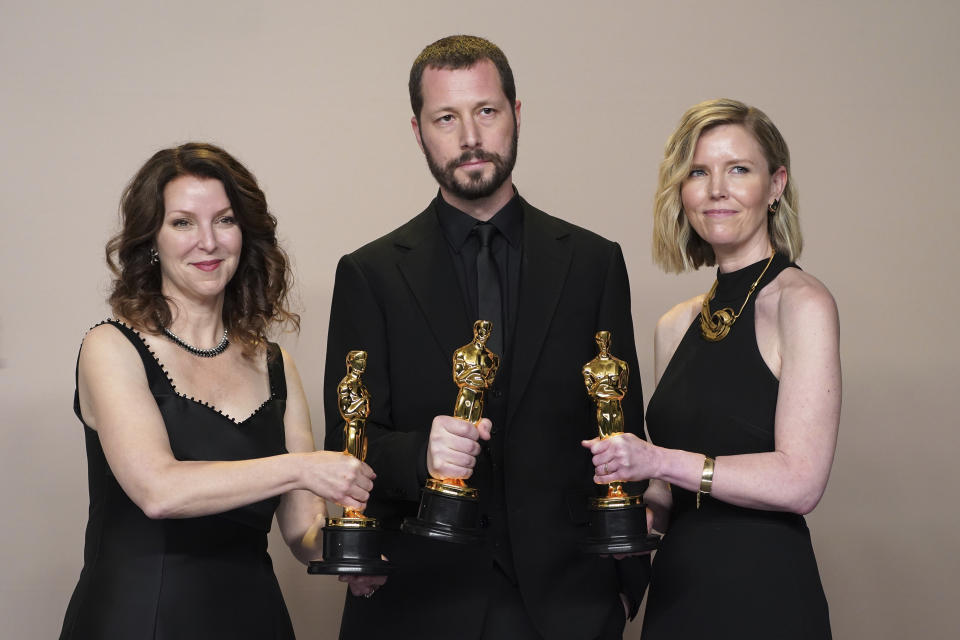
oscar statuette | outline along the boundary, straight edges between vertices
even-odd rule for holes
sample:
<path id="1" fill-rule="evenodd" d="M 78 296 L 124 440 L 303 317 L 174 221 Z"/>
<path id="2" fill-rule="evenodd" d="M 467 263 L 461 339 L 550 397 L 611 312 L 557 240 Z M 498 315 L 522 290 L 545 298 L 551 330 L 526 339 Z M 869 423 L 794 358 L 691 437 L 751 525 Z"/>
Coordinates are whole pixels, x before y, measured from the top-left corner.
<path id="1" fill-rule="evenodd" d="M 479 527 L 479 500 L 477 490 L 468 486 L 463 479 L 455 478 L 438 479 L 429 477 L 423 490 L 417 518 L 407 517 L 401 526 L 402 531 L 442 541 L 460 543 L 474 543 L 482 541 L 484 535 Z M 485 392 L 493 383 L 499 364 L 499 357 L 486 347 L 486 342 L 493 329 L 491 321 L 477 320 L 473 326 L 474 337 L 471 342 L 456 350 L 453 356 L 453 378 L 459 390 L 453 414 L 457 418 L 476 424 L 482 419 Z"/>
<path id="2" fill-rule="evenodd" d="M 599 554 L 616 554 L 646 552 L 656 548 L 660 537 L 647 532 L 646 509 L 641 496 L 631 496 L 626 493 L 622 482 L 612 482 L 607 485 L 606 496 L 591 498 L 588 510 L 590 531 L 582 546 L 585 552 Z M 596 404 L 596 419 L 601 438 L 619 437 L 624 431 L 624 418 L 621 402 L 626 394 L 629 369 L 627 363 L 614 357 L 610 352 L 611 334 L 607 331 L 599 331 L 595 337 L 599 354 L 582 368 L 587 393 Z"/>
<path id="3" fill-rule="evenodd" d="M 375 518 L 364 516 L 362 512 L 345 507 L 343 517 L 327 517 L 323 528 L 322 549 L 323 561 L 311 561 L 308 568 L 309 574 L 385 575 L 392 571 L 394 565 L 382 559 L 380 551 L 380 529 Z M 366 455 L 366 445 L 365 424 L 370 412 L 370 395 L 361 378 L 367 364 L 367 351 L 355 350 L 349 352 L 346 358 L 347 372 L 337 388 L 339 410 L 344 422 L 345 455 L 351 455 L 363 461 Z"/>

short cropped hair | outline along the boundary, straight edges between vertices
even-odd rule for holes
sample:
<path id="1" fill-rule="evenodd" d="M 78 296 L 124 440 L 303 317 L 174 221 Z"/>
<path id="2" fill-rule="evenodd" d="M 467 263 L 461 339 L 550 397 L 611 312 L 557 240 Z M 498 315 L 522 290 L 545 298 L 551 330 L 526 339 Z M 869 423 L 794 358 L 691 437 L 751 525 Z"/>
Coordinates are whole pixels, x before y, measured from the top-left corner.
<path id="1" fill-rule="evenodd" d="M 712 247 L 699 236 L 691 226 L 683 210 L 681 195 L 681 188 L 689 173 L 696 145 L 700 137 L 705 131 L 724 124 L 742 125 L 757 141 L 762 149 L 771 174 L 782 166 L 787 171 L 787 181 L 777 212 L 768 215 L 768 232 L 774 249 L 784 254 L 793 262 L 798 258 L 803 247 L 798 217 L 799 196 L 790 167 L 789 149 L 781 134 L 766 114 L 756 108 L 732 99 L 713 99 L 693 106 L 683 115 L 677 128 L 666 143 L 664 157 L 659 169 L 659 179 L 654 201 L 653 259 L 664 271 L 678 273 L 688 269 L 716 265 L 716 260 Z"/>
<path id="2" fill-rule="evenodd" d="M 240 163 L 224 150 L 212 144 L 193 142 L 158 151 L 143 165 L 124 190 L 120 205 L 121 229 L 105 246 L 106 260 L 115 277 L 108 300 L 115 315 L 127 320 L 136 328 L 157 334 L 173 320 L 168 300 L 161 292 L 161 268 L 150 257 L 165 216 L 164 189 L 175 178 L 186 176 L 218 180 L 223 186 L 242 234 L 242 246 L 236 272 L 226 286 L 223 313 L 223 323 L 248 356 L 266 339 L 266 331 L 272 323 L 291 324 L 295 330 L 299 330 L 299 316 L 286 307 L 286 298 L 293 281 L 287 257 L 276 238 L 276 219 L 268 210 L 265 197 L 254 176 Z"/>
<path id="3" fill-rule="evenodd" d="M 516 99 L 516 89 L 512 70 L 505 55 L 499 47 L 484 38 L 467 35 L 455 35 L 443 38 L 427 46 L 415 60 L 410 71 L 409 84 L 410 100 L 414 115 L 419 123 L 423 105 L 422 76 L 425 69 L 429 67 L 440 69 L 467 69 L 484 60 L 490 60 L 497 69 L 501 80 L 502 90 L 512 106 Z"/>

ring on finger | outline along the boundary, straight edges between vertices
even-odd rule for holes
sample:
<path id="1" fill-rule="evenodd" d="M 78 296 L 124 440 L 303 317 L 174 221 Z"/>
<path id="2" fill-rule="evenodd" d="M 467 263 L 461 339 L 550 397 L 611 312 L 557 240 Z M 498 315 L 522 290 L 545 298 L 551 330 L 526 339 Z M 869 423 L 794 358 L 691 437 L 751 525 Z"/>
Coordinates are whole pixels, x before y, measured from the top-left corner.
<path id="1" fill-rule="evenodd" d="M 608 467 L 606 463 L 603 463 L 602 468 L 602 475 L 607 475 L 608 473 Z"/>

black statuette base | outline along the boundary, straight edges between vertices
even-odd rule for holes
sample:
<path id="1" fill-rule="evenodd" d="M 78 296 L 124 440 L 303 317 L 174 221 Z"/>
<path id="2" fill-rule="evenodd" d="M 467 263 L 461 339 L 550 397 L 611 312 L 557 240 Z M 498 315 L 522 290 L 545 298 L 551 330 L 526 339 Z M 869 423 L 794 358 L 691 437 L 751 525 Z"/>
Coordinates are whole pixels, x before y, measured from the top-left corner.
<path id="1" fill-rule="evenodd" d="M 599 507 L 593 504 L 589 505 L 590 533 L 581 544 L 582 550 L 587 553 L 596 554 L 616 554 L 641 553 L 654 550 L 658 547 L 660 539 L 658 535 L 648 533 L 646 522 L 646 507 L 642 503 L 620 507 Z"/>
<path id="2" fill-rule="evenodd" d="M 474 544 L 482 542 L 485 536 L 483 531 L 479 526 L 479 502 L 477 498 L 446 495 L 425 487 L 422 494 L 417 518 L 406 517 L 401 527 L 402 532 L 422 536 L 441 541 L 463 544 Z"/>
<path id="3" fill-rule="evenodd" d="M 332 526 L 328 524 L 323 529 L 322 553 L 324 560 L 309 562 L 308 574 L 343 575 L 387 575 L 393 571 L 394 565 L 382 559 L 380 552 L 380 529 L 376 527 L 362 528 Z"/>

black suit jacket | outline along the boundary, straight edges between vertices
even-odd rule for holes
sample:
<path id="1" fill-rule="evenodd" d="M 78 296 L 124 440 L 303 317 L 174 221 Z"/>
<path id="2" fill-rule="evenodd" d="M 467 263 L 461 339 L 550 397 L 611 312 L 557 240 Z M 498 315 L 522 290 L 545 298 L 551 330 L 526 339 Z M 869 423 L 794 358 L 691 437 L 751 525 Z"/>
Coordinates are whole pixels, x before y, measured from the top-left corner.
<path id="1" fill-rule="evenodd" d="M 613 607 L 621 607 L 618 592 L 628 593 L 635 612 L 647 583 L 649 567 L 646 557 L 618 562 L 584 554 L 576 547 L 586 533 L 587 499 L 597 493 L 589 453 L 579 442 L 598 435 L 593 405 L 586 393 L 580 368 L 597 354 L 593 335 L 602 328 L 613 332 L 612 353 L 627 362 L 634 373 L 624 404 L 627 430 L 642 434 L 643 413 L 626 269 L 619 245 L 537 210 L 522 200 L 524 219 L 520 298 L 512 350 L 505 425 L 493 425 L 503 439 L 502 468 L 495 468 L 490 456 L 482 454 L 469 484 L 479 490 L 483 513 L 493 474 L 503 473 L 507 524 L 518 584 L 531 619 L 545 638 L 595 638 Z M 423 481 L 423 457 L 433 417 L 451 414 L 457 393 L 452 377 L 452 353 L 472 339 L 472 325 L 433 203 L 424 212 L 396 230 L 342 258 L 337 269 L 329 331 L 324 389 L 327 449 L 342 450 L 343 426 L 337 409 L 336 386 L 345 373 L 344 357 L 350 349 L 365 349 L 369 355 L 364 381 L 371 394 L 367 461 L 378 475 L 366 514 L 377 517 L 386 531 L 384 552 L 399 569 L 371 599 L 347 597 L 341 631 L 342 638 L 477 638 L 486 612 L 492 568 L 492 545 L 468 546 L 432 541 L 398 531 L 404 517 L 416 514 Z"/>

